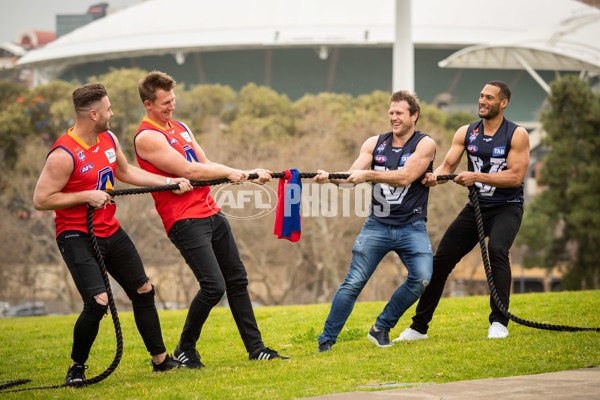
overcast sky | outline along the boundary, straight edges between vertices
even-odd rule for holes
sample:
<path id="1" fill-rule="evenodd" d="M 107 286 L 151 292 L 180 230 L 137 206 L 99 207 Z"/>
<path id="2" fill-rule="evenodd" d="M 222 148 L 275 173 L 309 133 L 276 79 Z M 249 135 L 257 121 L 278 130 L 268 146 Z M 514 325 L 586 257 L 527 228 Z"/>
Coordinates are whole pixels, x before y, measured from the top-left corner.
<path id="1" fill-rule="evenodd" d="M 142 0 L 0 0 L 0 42 L 14 42 L 19 33 L 26 30 L 35 30 L 56 32 L 56 14 L 82 14 L 86 13 L 89 6 L 100 3 L 108 3 L 110 8 L 121 8 L 142 2 Z"/>

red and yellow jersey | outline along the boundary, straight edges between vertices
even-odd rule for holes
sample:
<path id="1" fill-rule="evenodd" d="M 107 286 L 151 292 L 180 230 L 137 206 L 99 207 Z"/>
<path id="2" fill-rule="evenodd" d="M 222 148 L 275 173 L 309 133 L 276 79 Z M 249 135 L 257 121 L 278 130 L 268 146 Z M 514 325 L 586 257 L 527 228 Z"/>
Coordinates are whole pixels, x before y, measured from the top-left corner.
<path id="1" fill-rule="evenodd" d="M 61 192 L 70 193 L 91 190 L 113 190 L 115 181 L 116 145 L 111 135 L 106 131 L 99 134 L 95 146 L 89 147 L 74 134 L 71 127 L 67 133 L 59 137 L 48 154 L 60 147 L 68 153 L 73 159 L 73 169 L 70 179 L 63 188 Z M 88 204 L 80 204 L 55 211 L 56 236 L 65 230 L 75 230 L 88 232 L 87 223 Z M 95 210 L 93 216 L 94 232 L 97 237 L 107 237 L 113 234 L 119 227 L 119 223 L 114 216 L 116 209 L 116 204 L 112 200 L 101 208 Z"/>
<path id="2" fill-rule="evenodd" d="M 220 210 L 216 203 L 210 195 L 210 190 L 208 186 L 196 188 L 192 191 L 177 195 L 170 191 L 156 192 L 152 193 L 157 211 L 161 218 L 167 234 L 172 226 L 177 220 L 192 218 L 205 218 L 215 214 Z M 144 130 L 154 131 L 159 135 L 163 135 L 171 147 L 178 151 L 183 158 L 192 163 L 198 163 L 199 159 L 194 151 L 191 134 L 183 124 L 177 121 L 169 121 L 169 129 L 165 129 L 150 119 L 144 118 L 136 134 Z M 141 158 L 136 150 L 136 156 L 139 166 L 143 169 L 150 172 L 168 177 L 175 177 L 156 167 L 148 161 Z"/>

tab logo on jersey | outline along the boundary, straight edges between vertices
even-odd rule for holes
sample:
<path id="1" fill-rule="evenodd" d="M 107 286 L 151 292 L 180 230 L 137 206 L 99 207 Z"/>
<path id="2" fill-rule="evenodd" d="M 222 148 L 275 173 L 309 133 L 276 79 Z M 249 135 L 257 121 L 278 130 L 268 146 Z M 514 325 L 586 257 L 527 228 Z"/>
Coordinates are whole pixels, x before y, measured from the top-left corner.
<path id="1" fill-rule="evenodd" d="M 412 153 L 408 153 L 403 155 L 402 154 L 400 162 L 400 166 L 403 166 L 407 160 L 408 158 Z"/>
<path id="2" fill-rule="evenodd" d="M 386 141 L 383 141 L 377 149 L 378 154 L 379 153 L 383 152 L 383 149 L 384 151 L 386 145 Z"/>
<path id="3" fill-rule="evenodd" d="M 477 151 L 478 149 L 479 148 L 475 145 L 470 145 L 468 146 L 467 147 L 467 151 L 471 153 L 473 153 Z"/>
<path id="4" fill-rule="evenodd" d="M 112 163 L 116 161 L 116 154 L 115 150 L 111 148 L 105 151 L 105 154 L 109 162 Z"/>
<path id="5" fill-rule="evenodd" d="M 94 165 L 93 163 L 89 163 L 85 165 L 80 169 L 81 174 L 82 173 L 86 173 L 94 169 Z"/>
<path id="6" fill-rule="evenodd" d="M 505 146 L 499 146 L 501 147 L 497 147 L 493 148 L 493 156 L 504 156 L 505 154 Z"/>
<path id="7" fill-rule="evenodd" d="M 177 143 L 178 145 L 178 143 L 177 139 L 173 138 L 169 139 L 169 144 L 173 146 L 175 146 Z"/>
<path id="8" fill-rule="evenodd" d="M 387 157 L 384 155 L 378 155 L 374 157 L 375 161 L 379 163 L 385 163 L 383 162 L 387 161 Z"/>

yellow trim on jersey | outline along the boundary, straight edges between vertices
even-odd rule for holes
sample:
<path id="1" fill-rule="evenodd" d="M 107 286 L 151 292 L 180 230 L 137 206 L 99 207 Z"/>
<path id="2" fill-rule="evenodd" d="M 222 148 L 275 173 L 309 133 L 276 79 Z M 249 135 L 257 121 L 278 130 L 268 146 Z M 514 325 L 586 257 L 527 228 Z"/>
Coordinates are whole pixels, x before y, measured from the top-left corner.
<path id="1" fill-rule="evenodd" d="M 145 121 L 153 125 L 161 130 L 165 130 L 166 129 L 154 121 L 146 117 L 143 117 L 143 121 Z M 172 121 L 169 120 L 167 123 L 168 123 L 169 127 L 173 128 Z"/>
<path id="2" fill-rule="evenodd" d="M 84 142 L 74 133 L 72 132 L 74 128 L 75 127 L 73 127 L 68 130 L 68 135 L 71 137 L 86 150 L 87 150 L 91 147 Z M 96 142 L 97 145 L 100 141 L 99 137 L 97 137 Z"/>

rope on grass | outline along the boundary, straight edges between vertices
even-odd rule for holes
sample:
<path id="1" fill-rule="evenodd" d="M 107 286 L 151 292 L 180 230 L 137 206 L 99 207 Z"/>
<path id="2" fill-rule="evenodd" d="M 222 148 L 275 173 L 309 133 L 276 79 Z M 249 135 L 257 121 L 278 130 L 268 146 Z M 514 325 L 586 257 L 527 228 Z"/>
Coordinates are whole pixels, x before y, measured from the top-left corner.
<path id="1" fill-rule="evenodd" d="M 503 315 L 509 319 L 519 324 L 529 327 L 539 329 L 557 331 L 596 331 L 600 332 L 600 328 L 590 328 L 548 324 L 529 321 L 518 317 L 510 313 L 500 299 L 495 286 L 491 269 L 491 265 L 485 241 L 485 236 L 483 220 L 475 186 L 469 186 L 469 198 L 473 204 L 477 227 L 480 248 L 486 276 L 491 295 L 496 305 Z M 452 180 L 458 175 L 441 175 L 436 177 L 438 181 Z"/>

